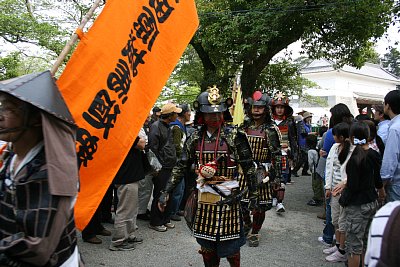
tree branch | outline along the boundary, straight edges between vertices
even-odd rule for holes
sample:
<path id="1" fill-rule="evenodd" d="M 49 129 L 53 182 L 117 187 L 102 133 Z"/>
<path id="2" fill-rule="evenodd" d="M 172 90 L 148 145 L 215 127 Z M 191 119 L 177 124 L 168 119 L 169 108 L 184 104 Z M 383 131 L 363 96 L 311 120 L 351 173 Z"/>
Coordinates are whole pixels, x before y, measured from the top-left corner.
<path id="1" fill-rule="evenodd" d="M 190 42 L 190 43 L 193 47 L 197 53 L 205 69 L 209 70 L 210 71 L 216 71 L 216 67 L 202 45 L 201 42 L 195 42 L 193 37 L 192 39 Z"/>

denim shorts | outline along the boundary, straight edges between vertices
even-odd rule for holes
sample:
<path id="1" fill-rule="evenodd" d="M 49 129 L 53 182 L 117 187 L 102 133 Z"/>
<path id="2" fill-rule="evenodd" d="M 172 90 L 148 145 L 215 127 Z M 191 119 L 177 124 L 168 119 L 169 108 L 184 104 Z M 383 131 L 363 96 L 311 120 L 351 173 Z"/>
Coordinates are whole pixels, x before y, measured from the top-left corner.
<path id="1" fill-rule="evenodd" d="M 355 206 L 355 205 L 346 206 L 344 209 L 345 216 L 346 242 L 346 252 L 350 255 L 356 254 L 360 255 L 366 250 L 369 227 L 374 216 L 377 210 L 378 202 L 374 201 L 369 203 Z"/>

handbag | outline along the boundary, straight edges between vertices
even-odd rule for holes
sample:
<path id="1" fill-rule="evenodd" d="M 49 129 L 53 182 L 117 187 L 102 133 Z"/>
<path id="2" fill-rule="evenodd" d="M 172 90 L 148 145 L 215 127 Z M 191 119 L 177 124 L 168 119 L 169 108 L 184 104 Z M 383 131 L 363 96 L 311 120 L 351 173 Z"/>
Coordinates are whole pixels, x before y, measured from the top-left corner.
<path id="1" fill-rule="evenodd" d="M 344 188 L 342 192 L 338 202 L 339 202 L 339 204 L 343 207 L 345 207 L 349 205 L 351 198 L 351 194 L 348 189 L 349 188 Z"/>
<path id="2" fill-rule="evenodd" d="M 147 159 L 151 168 L 147 174 L 151 174 L 159 172 L 162 168 L 162 166 L 158 159 L 154 153 L 154 152 L 149 149 L 146 153 Z"/>
<path id="3" fill-rule="evenodd" d="M 185 205 L 184 212 L 184 218 L 190 230 L 192 230 L 196 214 L 197 207 L 198 203 L 198 191 L 197 189 L 193 189 L 193 190 L 189 196 Z"/>

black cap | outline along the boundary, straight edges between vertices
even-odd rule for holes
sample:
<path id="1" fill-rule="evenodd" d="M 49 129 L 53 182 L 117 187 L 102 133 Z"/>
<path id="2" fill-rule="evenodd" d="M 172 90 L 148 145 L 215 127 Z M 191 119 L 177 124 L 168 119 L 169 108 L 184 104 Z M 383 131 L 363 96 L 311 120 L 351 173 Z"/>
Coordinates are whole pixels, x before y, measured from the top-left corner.
<path id="1" fill-rule="evenodd" d="M 160 108 L 156 106 L 152 109 L 153 113 L 160 112 L 161 112 L 161 108 Z"/>
<path id="2" fill-rule="evenodd" d="M 178 106 L 180 107 L 179 108 L 183 109 L 182 110 L 179 114 L 180 116 L 181 114 L 181 116 L 187 112 L 190 112 L 190 109 L 188 104 L 182 104 Z"/>

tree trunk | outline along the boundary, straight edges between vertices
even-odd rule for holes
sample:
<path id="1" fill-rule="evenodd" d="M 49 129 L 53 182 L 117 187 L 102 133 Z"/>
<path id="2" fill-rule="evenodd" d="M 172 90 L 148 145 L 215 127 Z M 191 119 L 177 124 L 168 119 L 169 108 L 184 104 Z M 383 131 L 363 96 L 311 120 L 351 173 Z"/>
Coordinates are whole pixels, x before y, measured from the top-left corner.
<path id="1" fill-rule="evenodd" d="M 242 93 L 244 98 L 251 96 L 254 91 L 259 89 L 260 88 L 256 88 L 257 82 L 259 78 L 261 73 L 264 69 L 267 66 L 274 55 L 275 54 L 262 54 L 264 55 L 259 55 L 256 59 L 249 61 L 243 64 L 243 68 L 241 78 L 241 85 Z"/>
<path id="2" fill-rule="evenodd" d="M 190 43 L 193 47 L 197 53 L 202 63 L 203 67 L 203 78 L 200 85 L 201 89 L 202 92 L 206 90 L 210 86 L 214 85 L 219 80 L 216 67 L 202 45 L 201 42 L 195 41 L 193 37 Z"/>

